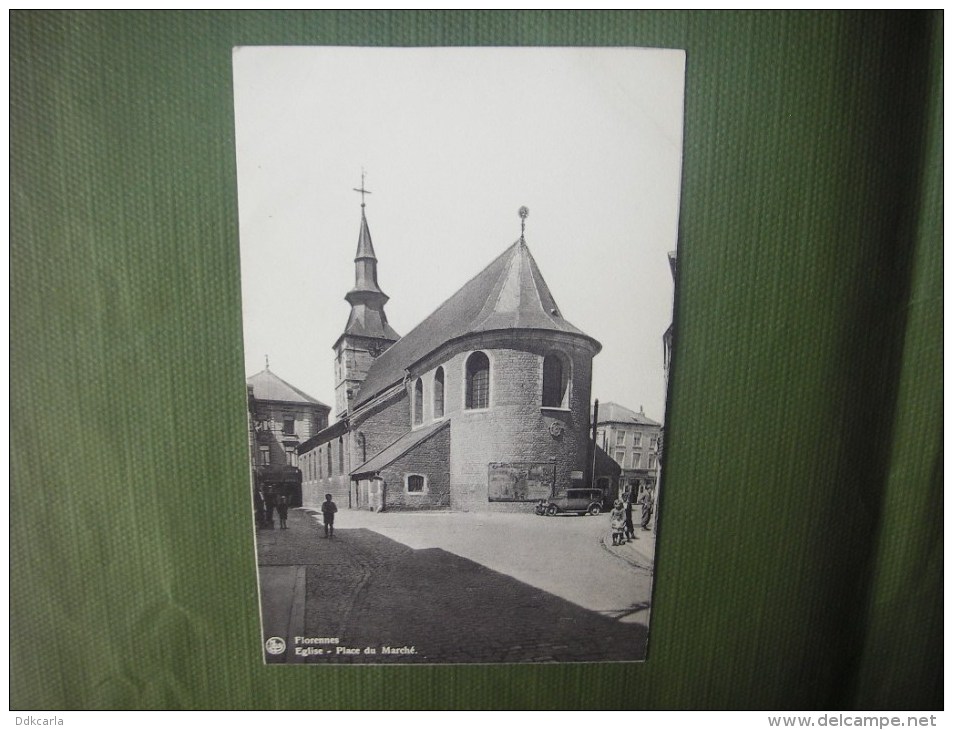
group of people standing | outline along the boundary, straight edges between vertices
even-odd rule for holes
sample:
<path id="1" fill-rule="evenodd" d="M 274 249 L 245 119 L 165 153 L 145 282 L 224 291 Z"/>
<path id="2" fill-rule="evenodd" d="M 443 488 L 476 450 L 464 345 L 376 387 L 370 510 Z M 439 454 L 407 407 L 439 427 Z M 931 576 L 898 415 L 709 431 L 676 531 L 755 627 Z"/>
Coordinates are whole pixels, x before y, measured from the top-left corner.
<path id="1" fill-rule="evenodd" d="M 287 529 L 287 521 L 288 509 L 291 503 L 291 497 L 288 489 L 277 485 L 268 484 L 260 488 L 253 489 L 256 524 L 259 529 L 274 529 L 274 514 L 277 510 L 280 529 Z"/>
<path id="2" fill-rule="evenodd" d="M 641 505 L 641 529 L 647 531 L 651 529 L 650 525 L 654 509 L 654 489 L 650 486 L 646 487 L 637 497 L 633 494 L 632 484 L 624 489 L 620 499 L 616 500 L 610 513 L 610 527 L 613 545 L 622 545 L 628 540 L 637 539 L 633 517 L 633 508 L 635 504 Z"/>
<path id="3" fill-rule="evenodd" d="M 274 513 L 277 512 L 279 521 L 279 529 L 283 530 L 288 529 L 287 522 L 289 508 L 291 500 L 287 492 L 269 485 L 261 490 L 255 489 L 253 492 L 255 507 L 256 523 L 259 529 L 274 529 Z M 334 517 L 338 509 L 332 498 L 332 494 L 325 494 L 325 501 L 321 505 L 325 537 L 334 538 Z"/>

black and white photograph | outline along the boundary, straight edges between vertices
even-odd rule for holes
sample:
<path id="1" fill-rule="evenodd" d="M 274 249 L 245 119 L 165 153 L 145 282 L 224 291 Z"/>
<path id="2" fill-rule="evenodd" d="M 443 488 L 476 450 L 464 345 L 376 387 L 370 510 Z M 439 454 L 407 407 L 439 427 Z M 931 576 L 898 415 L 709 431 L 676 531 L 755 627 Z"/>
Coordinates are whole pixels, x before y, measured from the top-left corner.
<path id="1" fill-rule="evenodd" d="M 649 655 L 653 587 L 658 526 L 667 488 L 663 455 L 677 253 L 685 58 L 682 50 L 629 48 L 385 48 L 235 47 L 233 56 L 243 323 L 248 413 L 249 482 L 232 496 L 247 503 L 258 577 L 263 661 L 270 664 L 438 664 L 644 661 Z"/>

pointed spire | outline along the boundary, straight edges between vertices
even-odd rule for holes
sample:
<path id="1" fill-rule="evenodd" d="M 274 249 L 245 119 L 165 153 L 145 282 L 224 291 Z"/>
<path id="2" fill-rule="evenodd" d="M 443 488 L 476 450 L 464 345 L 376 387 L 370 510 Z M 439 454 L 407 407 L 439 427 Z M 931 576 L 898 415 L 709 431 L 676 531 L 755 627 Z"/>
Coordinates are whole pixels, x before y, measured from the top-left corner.
<path id="1" fill-rule="evenodd" d="M 367 258 L 376 260 L 370 233 L 366 218 L 365 209 L 366 205 L 365 198 L 365 194 L 371 194 L 371 191 L 365 189 L 365 171 L 362 166 L 361 177 L 361 186 L 352 190 L 361 194 L 361 225 L 357 250 L 355 261 L 363 258 Z"/>
<path id="2" fill-rule="evenodd" d="M 371 236 L 362 202 L 362 216 L 357 251 L 355 257 L 355 261 L 364 258 L 376 260 L 376 256 L 374 250 Z"/>
<path id="3" fill-rule="evenodd" d="M 362 207 L 359 238 L 355 260 L 355 286 L 346 297 L 350 302 L 352 294 L 370 293 L 381 296 L 386 303 L 387 298 L 380 289 L 377 282 L 377 261 L 365 213 Z"/>

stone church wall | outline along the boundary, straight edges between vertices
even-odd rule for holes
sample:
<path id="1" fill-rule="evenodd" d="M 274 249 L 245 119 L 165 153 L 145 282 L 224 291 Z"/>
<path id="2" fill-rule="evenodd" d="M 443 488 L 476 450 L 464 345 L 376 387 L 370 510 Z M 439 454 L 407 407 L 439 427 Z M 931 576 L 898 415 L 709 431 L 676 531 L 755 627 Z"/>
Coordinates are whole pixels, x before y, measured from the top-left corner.
<path id="1" fill-rule="evenodd" d="M 480 334 L 446 345 L 413 368 L 408 385 L 385 402 L 354 419 L 346 439 L 349 471 L 412 430 L 412 393 L 417 377 L 421 379 L 424 391 L 422 428 L 447 417 L 451 425 L 381 470 L 387 510 L 444 509 L 484 511 L 532 511 L 534 501 L 489 501 L 489 472 L 491 464 L 535 465 L 555 470 L 554 492 L 559 493 L 572 486 L 572 471 L 584 471 L 587 448 L 593 348 L 588 340 L 559 333 L 511 332 Z M 366 485 L 367 495 L 338 467 L 336 438 L 333 443 L 334 476 L 305 482 L 305 506 L 318 506 L 325 492 L 331 492 L 340 508 L 378 505 L 370 496 L 375 485 Z M 465 409 L 466 361 L 474 351 L 484 352 L 490 360 L 490 403 L 488 409 Z M 543 357 L 557 351 L 571 367 L 565 407 L 542 407 Z M 434 419 L 434 380 L 437 367 L 444 367 L 444 416 Z M 409 494 L 406 489 L 406 474 L 421 474 L 427 476 L 427 494 Z"/>
<path id="2" fill-rule="evenodd" d="M 303 507 L 313 509 L 319 509 L 321 503 L 325 501 L 325 494 L 332 493 L 332 498 L 340 510 L 349 507 L 349 497 L 348 492 L 350 484 L 349 478 L 342 476 L 333 476 L 330 478 L 326 478 L 303 484 Z"/>
<path id="3" fill-rule="evenodd" d="M 490 502 L 488 491 L 490 463 L 551 464 L 555 466 L 555 492 L 563 491 L 572 485 L 571 471 L 583 470 L 586 456 L 589 422 L 588 413 L 591 383 L 592 349 L 588 342 L 577 338 L 517 332 L 475 336 L 443 349 L 412 375 L 412 383 L 419 375 L 424 383 L 424 426 L 432 417 L 433 377 L 438 365 L 445 369 L 445 415 L 451 418 L 452 444 L 450 461 L 451 507 L 458 510 L 531 511 L 534 502 Z M 542 408 L 542 362 L 545 354 L 558 350 L 572 365 L 568 408 Z M 490 405 L 488 409 L 468 410 L 464 408 L 466 360 L 473 351 L 483 351 L 490 359 Z M 562 428 L 551 430 L 552 423 L 558 423 Z"/>
<path id="4" fill-rule="evenodd" d="M 410 431 L 411 423 L 409 400 L 405 389 L 404 390 L 352 422 L 352 462 L 355 468 Z"/>
<path id="5" fill-rule="evenodd" d="M 449 462 L 451 433 L 449 428 L 444 428 L 388 466 L 381 470 L 380 475 L 384 483 L 386 511 L 392 511 L 449 509 L 451 504 Z M 418 474 L 426 477 L 426 492 L 418 494 L 408 493 L 406 477 L 412 474 Z"/>
<path id="6" fill-rule="evenodd" d="M 333 439 L 299 457 L 303 476 L 302 493 L 302 503 L 305 508 L 317 509 L 325 498 L 325 494 L 332 493 L 332 498 L 340 510 L 349 507 L 349 490 L 350 486 L 349 469 L 349 451 L 348 444 L 351 434 L 344 434 L 344 464 L 341 463 L 338 437 Z M 327 451 L 330 447 L 332 462 L 332 472 L 330 478 L 327 473 Z"/>

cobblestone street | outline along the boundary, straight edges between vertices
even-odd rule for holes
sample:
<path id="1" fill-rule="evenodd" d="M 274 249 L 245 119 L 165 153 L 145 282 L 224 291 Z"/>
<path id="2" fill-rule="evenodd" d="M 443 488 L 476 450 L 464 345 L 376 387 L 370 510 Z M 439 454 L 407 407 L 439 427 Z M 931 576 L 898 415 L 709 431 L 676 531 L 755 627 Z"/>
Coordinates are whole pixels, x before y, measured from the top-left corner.
<path id="1" fill-rule="evenodd" d="M 463 513 L 379 514 L 344 510 L 340 513 L 334 540 L 325 540 L 319 520 L 306 510 L 291 510 L 288 530 L 260 531 L 258 542 L 265 638 L 276 636 L 286 640 L 285 653 L 267 657 L 273 662 L 348 663 L 406 663 L 634 660 L 644 658 L 652 575 L 606 549 L 602 540 L 607 524 L 606 516 L 541 518 L 533 515 Z M 295 637 L 338 640 L 338 644 L 297 642 Z M 386 648 L 413 653 L 384 653 Z"/>

